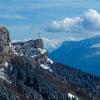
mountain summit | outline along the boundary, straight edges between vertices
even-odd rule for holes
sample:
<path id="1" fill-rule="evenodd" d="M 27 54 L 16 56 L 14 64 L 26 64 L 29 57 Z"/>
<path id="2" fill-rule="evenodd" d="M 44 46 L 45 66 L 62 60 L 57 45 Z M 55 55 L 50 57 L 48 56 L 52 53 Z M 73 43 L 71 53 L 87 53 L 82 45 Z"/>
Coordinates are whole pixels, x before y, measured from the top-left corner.
<path id="1" fill-rule="evenodd" d="M 0 28 L 0 41 L 1 39 L 0 46 L 0 94 L 0 100 L 99 100 L 100 98 L 100 78 L 93 75 L 88 74 L 79 70 L 77 70 L 59 63 L 54 62 L 50 59 L 48 57 L 48 52 L 49 51 L 45 50 L 44 45 L 42 39 L 39 39 L 22 42 L 12 43 L 9 37 L 9 32 L 6 27 L 2 26 Z"/>

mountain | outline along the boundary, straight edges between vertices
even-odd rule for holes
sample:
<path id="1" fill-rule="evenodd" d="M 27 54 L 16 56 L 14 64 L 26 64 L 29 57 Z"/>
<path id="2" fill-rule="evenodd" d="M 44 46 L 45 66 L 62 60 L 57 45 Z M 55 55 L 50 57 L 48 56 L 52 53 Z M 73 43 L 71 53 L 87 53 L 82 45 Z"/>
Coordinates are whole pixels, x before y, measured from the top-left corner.
<path id="1" fill-rule="evenodd" d="M 55 62 L 48 58 L 48 52 L 49 51 L 45 50 L 44 45 L 42 39 L 30 40 L 31 41 L 22 42 L 12 43 L 9 35 L 9 32 L 6 27 L 2 26 L 0 26 L 0 50 L 1 48 L 0 55 L 0 100 L 99 100 L 100 98 L 100 77 L 95 76 L 81 71 L 73 68 L 67 65 L 62 64 Z"/>
<path id="2" fill-rule="evenodd" d="M 96 37 L 91 38 L 78 41 L 68 41 L 62 42 L 64 43 L 60 46 L 62 47 L 60 47 L 50 54 L 50 58 L 51 58 L 55 61 L 65 64 L 67 64 L 75 67 L 76 68 L 83 70 L 87 72 L 89 72 L 93 74 L 93 73 L 100 76 L 100 36 L 96 36 Z"/>

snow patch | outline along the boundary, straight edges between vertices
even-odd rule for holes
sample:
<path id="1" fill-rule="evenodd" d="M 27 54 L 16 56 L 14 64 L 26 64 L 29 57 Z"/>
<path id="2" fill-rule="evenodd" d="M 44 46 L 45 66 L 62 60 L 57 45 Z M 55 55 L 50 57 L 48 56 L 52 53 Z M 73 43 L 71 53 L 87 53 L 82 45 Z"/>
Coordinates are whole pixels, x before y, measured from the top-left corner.
<path id="1" fill-rule="evenodd" d="M 4 66 L 7 67 L 8 67 L 8 62 L 5 62 Z"/>
<path id="2" fill-rule="evenodd" d="M 33 56 L 30 57 L 33 58 L 37 57 L 37 55 L 33 55 Z"/>
<path id="3" fill-rule="evenodd" d="M 1 72 L 4 71 L 4 67 L 3 66 L 0 70 Z"/>
<path id="4" fill-rule="evenodd" d="M 9 43 L 9 47 L 12 47 L 12 45 L 10 41 Z"/>
<path id="5" fill-rule="evenodd" d="M 52 71 L 49 67 L 49 66 L 45 64 L 41 64 L 40 66 L 44 69 L 49 70 L 51 73 Z"/>
<path id="6" fill-rule="evenodd" d="M 68 97 L 72 100 L 73 100 L 74 97 L 76 100 L 79 100 L 78 97 L 77 97 L 70 93 L 68 93 Z"/>
<path id="7" fill-rule="evenodd" d="M 15 55 L 19 55 L 14 49 L 13 51 Z"/>
<path id="8" fill-rule="evenodd" d="M 44 49 L 38 48 L 38 50 L 41 54 L 45 54 L 47 51 Z"/>
<path id="9" fill-rule="evenodd" d="M 20 53 L 20 56 L 24 56 L 24 54 L 22 53 Z"/>
<path id="10" fill-rule="evenodd" d="M 53 61 L 51 59 L 47 58 L 47 62 L 51 62 L 49 63 L 53 64 Z"/>

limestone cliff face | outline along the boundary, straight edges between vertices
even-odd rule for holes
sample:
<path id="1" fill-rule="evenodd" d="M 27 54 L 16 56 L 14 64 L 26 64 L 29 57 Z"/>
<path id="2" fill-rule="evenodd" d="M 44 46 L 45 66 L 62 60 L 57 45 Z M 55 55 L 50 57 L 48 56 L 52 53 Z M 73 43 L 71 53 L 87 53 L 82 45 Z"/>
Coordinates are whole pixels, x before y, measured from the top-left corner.
<path id="1" fill-rule="evenodd" d="M 9 32 L 5 26 L 0 26 L 0 46 L 2 49 L 1 48 L 0 52 L 3 52 L 8 51 L 6 50 L 9 45 L 10 41 L 9 34 Z"/>
<path id="2" fill-rule="evenodd" d="M 11 43 L 11 42 L 8 29 L 4 26 L 1 26 L 0 29 L 0 50 L 1 48 L 0 55 L 0 65 L 4 66 L 6 64 L 4 63 L 10 64 L 14 63 L 15 65 L 20 66 L 24 66 L 24 67 L 28 65 L 28 66 L 32 66 L 34 69 L 36 66 L 40 66 L 43 67 L 47 69 L 49 69 L 48 64 L 54 63 L 49 59 L 48 58 L 48 52 L 44 47 L 43 40 L 41 39 L 32 40 L 28 41 L 13 43 Z M 44 67 L 45 66 L 47 67 Z"/>
<path id="3" fill-rule="evenodd" d="M 2 58 L 4 63 L 5 60 L 8 60 L 8 56 L 11 50 L 11 41 L 9 36 L 9 32 L 7 28 L 4 26 L 0 26 L 0 63 L 2 63 Z"/>

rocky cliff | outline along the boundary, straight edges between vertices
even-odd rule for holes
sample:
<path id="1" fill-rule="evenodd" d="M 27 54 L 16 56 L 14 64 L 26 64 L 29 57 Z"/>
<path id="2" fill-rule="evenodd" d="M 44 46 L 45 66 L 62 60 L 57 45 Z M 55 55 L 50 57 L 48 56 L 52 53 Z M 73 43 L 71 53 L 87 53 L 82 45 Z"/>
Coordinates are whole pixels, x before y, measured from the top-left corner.
<path id="1" fill-rule="evenodd" d="M 9 32 L 5 26 L 0 26 L 0 64 L 4 63 L 6 60 L 10 60 L 8 58 L 8 54 L 10 53 L 11 49 L 11 41 L 9 36 Z"/>
<path id="2" fill-rule="evenodd" d="M 100 98 L 100 78 L 80 71 L 72 68 L 68 66 L 63 65 L 58 63 L 53 62 L 52 60 L 48 58 L 48 54 L 47 50 L 45 50 L 42 39 L 32 40 L 24 42 L 12 43 L 11 44 L 8 33 L 10 32 L 6 31 L 9 32 L 6 34 L 5 35 L 6 39 L 2 38 L 2 39 L 2 43 L 6 41 L 6 45 L 3 44 L 2 47 L 5 46 L 7 52 L 0 52 L 1 53 L 0 60 L 1 64 L 0 65 L 0 100 L 99 100 Z M 0 36 L 3 37 L 4 34 L 1 30 Z"/>
<path id="3" fill-rule="evenodd" d="M 28 41 L 28 44 L 27 42 L 13 43 L 13 46 L 9 38 L 9 31 L 3 26 L 1 26 L 0 39 L 1 37 L 1 46 L 0 48 L 2 49 L 0 53 L 1 54 L 0 61 L 1 62 L 0 69 L 0 100 L 55 100 L 59 99 L 59 100 L 63 99 L 66 100 L 68 99 L 67 90 L 64 94 L 51 83 L 50 83 L 48 79 L 46 79 L 47 75 L 52 71 L 49 66 L 49 64 L 53 64 L 53 62 L 47 57 L 48 55 L 47 51 L 44 49 L 44 45 L 43 44 L 42 39 L 38 39 L 33 41 L 35 42 Z"/>

